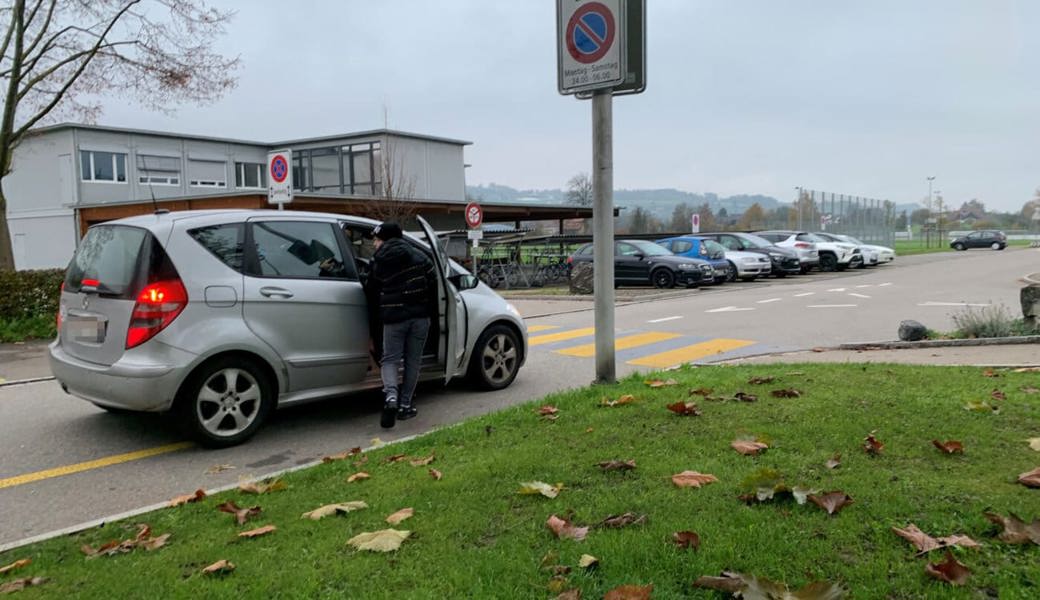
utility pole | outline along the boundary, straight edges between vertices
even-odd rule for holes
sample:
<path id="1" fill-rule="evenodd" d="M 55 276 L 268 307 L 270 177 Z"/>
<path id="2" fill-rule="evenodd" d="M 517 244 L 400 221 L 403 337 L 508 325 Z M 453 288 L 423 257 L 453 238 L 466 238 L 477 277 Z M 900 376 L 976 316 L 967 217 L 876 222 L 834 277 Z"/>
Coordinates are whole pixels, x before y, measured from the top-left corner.
<path id="1" fill-rule="evenodd" d="M 595 315 L 595 341 L 596 383 L 609 383 L 616 382 L 615 350 L 614 275 L 613 186 L 612 133 L 612 90 L 595 90 L 592 99 L 593 166 L 593 216 Z"/>

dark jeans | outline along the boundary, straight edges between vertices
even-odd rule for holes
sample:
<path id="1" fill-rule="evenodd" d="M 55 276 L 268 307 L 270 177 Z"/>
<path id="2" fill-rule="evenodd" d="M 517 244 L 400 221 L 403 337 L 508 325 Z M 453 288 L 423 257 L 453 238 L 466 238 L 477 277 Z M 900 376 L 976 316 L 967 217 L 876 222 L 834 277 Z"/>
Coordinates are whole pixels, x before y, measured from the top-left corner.
<path id="1" fill-rule="evenodd" d="M 423 350 L 430 326 L 430 318 L 416 318 L 397 323 L 386 323 L 383 327 L 383 356 L 381 364 L 381 375 L 386 402 L 396 401 L 400 408 L 411 407 L 413 394 L 418 380 Z M 403 359 L 404 370 L 403 381 L 398 384 L 398 371 Z"/>

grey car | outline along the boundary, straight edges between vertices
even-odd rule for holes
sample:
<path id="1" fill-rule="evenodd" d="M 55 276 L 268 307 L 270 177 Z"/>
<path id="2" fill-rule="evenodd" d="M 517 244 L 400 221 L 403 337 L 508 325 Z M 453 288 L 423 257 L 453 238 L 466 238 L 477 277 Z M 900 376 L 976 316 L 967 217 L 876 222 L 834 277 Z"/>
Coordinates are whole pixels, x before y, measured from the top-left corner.
<path id="1" fill-rule="evenodd" d="M 371 324 L 365 287 L 373 246 L 369 234 L 378 221 L 332 214 L 289 211 L 213 210 L 176 212 L 163 211 L 94 225 L 87 231 L 68 267 L 60 299 L 58 337 L 49 347 L 50 365 L 64 391 L 112 411 L 170 412 L 192 436 L 208 447 L 238 445 L 254 434 L 273 408 L 382 387 L 371 344 Z M 420 218 L 423 236 L 406 236 L 431 257 L 440 275 L 438 310 L 423 356 L 422 380 L 448 380 L 467 375 L 482 388 L 501 389 L 512 383 L 527 354 L 527 332 L 518 310 L 446 257 L 429 225 Z"/>

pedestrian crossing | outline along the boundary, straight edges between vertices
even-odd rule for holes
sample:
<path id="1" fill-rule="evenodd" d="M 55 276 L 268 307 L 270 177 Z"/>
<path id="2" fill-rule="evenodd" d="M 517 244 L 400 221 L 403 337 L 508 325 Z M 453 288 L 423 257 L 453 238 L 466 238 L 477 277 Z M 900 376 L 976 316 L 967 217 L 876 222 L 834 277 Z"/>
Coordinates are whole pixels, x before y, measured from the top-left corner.
<path id="1" fill-rule="evenodd" d="M 649 331 L 618 331 L 615 335 L 616 359 L 630 365 L 662 369 L 730 353 L 756 345 L 755 341 L 738 339 L 689 336 L 671 332 Z M 582 358 L 591 358 L 595 356 L 595 328 L 591 327 L 567 329 L 551 325 L 529 325 L 528 330 L 529 335 L 528 346 L 561 355 Z"/>

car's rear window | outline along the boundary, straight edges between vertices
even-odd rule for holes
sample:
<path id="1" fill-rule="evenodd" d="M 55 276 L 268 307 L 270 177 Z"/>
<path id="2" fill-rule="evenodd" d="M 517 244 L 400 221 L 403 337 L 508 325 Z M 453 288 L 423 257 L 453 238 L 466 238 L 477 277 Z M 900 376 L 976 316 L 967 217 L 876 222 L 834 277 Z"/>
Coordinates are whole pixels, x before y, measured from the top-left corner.
<path id="1" fill-rule="evenodd" d="M 232 223 L 198 228 L 187 231 L 189 235 L 226 265 L 236 271 L 242 273 L 244 266 L 244 236 L 245 228 L 243 223 Z"/>
<path id="2" fill-rule="evenodd" d="M 91 227 L 79 245 L 67 270 L 64 285 L 66 291 L 79 292 L 84 285 L 94 286 L 100 294 L 123 297 L 134 294 L 133 287 L 141 266 L 140 260 L 145 248 L 145 241 L 153 238 L 146 230 L 134 227 L 113 225 L 104 225 Z"/>

